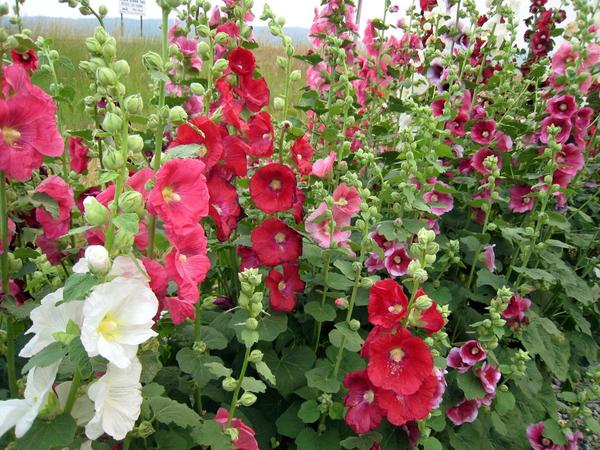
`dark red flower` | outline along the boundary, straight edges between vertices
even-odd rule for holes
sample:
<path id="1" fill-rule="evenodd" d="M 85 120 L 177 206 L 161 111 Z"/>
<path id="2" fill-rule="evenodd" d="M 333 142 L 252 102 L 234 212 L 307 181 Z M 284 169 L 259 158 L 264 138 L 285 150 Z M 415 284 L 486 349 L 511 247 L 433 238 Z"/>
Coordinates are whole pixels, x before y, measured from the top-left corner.
<path id="1" fill-rule="evenodd" d="M 214 166 L 222 157 L 223 153 L 223 144 L 219 127 L 213 123 L 210 119 L 202 116 L 197 116 L 190 119 L 188 123 L 184 123 L 178 127 L 176 137 L 168 147 L 171 148 L 183 145 L 190 145 L 195 144 L 199 145 L 198 154 L 198 158 L 204 162 L 207 170 Z"/>
<path id="2" fill-rule="evenodd" d="M 274 132 L 273 127 L 269 113 L 265 112 L 261 112 L 251 117 L 248 121 L 248 129 L 246 133 L 250 146 L 250 151 L 249 155 L 256 158 L 265 158 L 269 157 L 273 154 L 274 146 L 273 142 L 274 138 Z"/>
<path id="3" fill-rule="evenodd" d="M 247 154 L 249 150 L 248 144 L 242 140 L 238 135 L 228 135 L 223 138 L 223 153 L 222 158 L 212 170 L 210 175 L 217 174 L 226 180 L 231 180 L 234 176 L 243 177 L 247 176 L 247 169 L 248 161 Z"/>
<path id="4" fill-rule="evenodd" d="M 239 267 L 239 271 L 242 272 L 246 269 L 254 268 L 258 268 L 260 264 L 256 252 L 255 253 L 252 247 L 250 247 L 241 245 L 237 247 L 236 251 L 241 260 Z"/>
<path id="5" fill-rule="evenodd" d="M 377 392 L 377 401 L 379 405 L 386 413 L 387 420 L 394 425 L 401 426 L 410 421 L 423 419 L 431 412 L 433 399 L 438 384 L 437 377 L 430 372 L 422 372 L 422 379 L 418 389 L 412 393 L 404 395 L 392 390 L 382 389 Z"/>
<path id="6" fill-rule="evenodd" d="M 283 263 L 283 274 L 273 268 L 269 273 L 265 281 L 266 286 L 270 289 L 270 303 L 271 309 L 286 312 L 290 312 L 295 308 L 297 300 L 296 295 L 304 291 L 305 284 L 300 277 L 298 267 L 298 263 Z"/>
<path id="7" fill-rule="evenodd" d="M 502 313 L 502 317 L 507 321 L 508 325 L 514 327 L 512 328 L 517 328 L 521 325 L 527 325 L 527 319 L 525 313 L 530 309 L 531 305 L 531 300 L 527 298 L 515 295 L 511 299 L 507 307 Z"/>
<path id="8" fill-rule="evenodd" d="M 217 238 L 221 241 L 227 240 L 236 228 L 242 213 L 241 208 L 239 204 L 237 190 L 233 185 L 218 175 L 214 174 L 209 177 L 207 181 L 207 185 L 210 198 L 209 201 L 209 214 L 214 221 L 217 229 Z"/>
<path id="9" fill-rule="evenodd" d="M 404 292 L 402 286 L 392 279 L 385 279 L 375 282 L 370 289 L 368 306 L 369 320 L 372 324 L 386 328 L 390 328 L 398 324 L 400 320 L 407 316 L 408 312 L 408 299 Z"/>
<path id="10" fill-rule="evenodd" d="M 460 137 L 464 136 L 465 132 L 464 127 L 469 118 L 468 114 L 464 112 L 459 112 L 453 119 L 446 122 L 445 127 L 447 129 L 454 135 L 452 136 Z"/>
<path id="11" fill-rule="evenodd" d="M 432 334 L 437 332 L 445 325 L 445 321 L 442 315 L 439 311 L 437 305 L 435 301 L 433 301 L 431 306 L 425 310 L 419 310 L 418 315 L 418 322 L 416 326 L 425 330 L 428 334 Z M 415 299 L 417 299 L 423 295 L 427 295 L 422 289 L 418 289 L 417 293 L 415 295 Z"/>
<path id="12" fill-rule="evenodd" d="M 20 53 L 15 49 L 10 49 L 10 55 L 13 62 L 21 66 L 28 72 L 32 72 L 38 69 L 38 58 L 34 49 L 30 49 L 24 53 Z"/>
<path id="13" fill-rule="evenodd" d="M 483 120 L 476 122 L 471 131 L 471 137 L 475 142 L 480 144 L 485 145 L 489 144 L 494 138 L 496 130 L 496 124 L 494 120 L 488 119 L 490 120 Z"/>
<path id="14" fill-rule="evenodd" d="M 51 240 L 59 238 L 68 232 L 70 224 L 71 210 L 75 205 L 73 189 L 61 178 L 55 175 L 51 175 L 40 183 L 35 192 L 47 195 L 57 202 L 58 210 L 55 217 L 44 207 L 40 207 L 36 208 L 36 219 L 42 226 L 46 238 Z"/>
<path id="15" fill-rule="evenodd" d="M 485 164 L 485 159 L 490 156 L 497 156 L 497 165 L 500 170 L 502 169 L 502 160 L 501 156 L 485 147 L 480 149 L 472 156 L 471 161 L 471 165 L 475 170 L 484 175 L 489 175 L 490 171 Z"/>
<path id="16" fill-rule="evenodd" d="M 229 60 L 229 66 L 233 72 L 241 76 L 253 75 L 256 65 L 256 60 L 254 54 L 250 51 L 242 47 L 238 47 L 230 53 L 228 60 Z"/>
<path id="17" fill-rule="evenodd" d="M 559 131 L 555 138 L 557 143 L 564 143 L 568 140 L 571 130 L 572 125 L 570 120 L 568 117 L 560 116 L 554 116 L 552 115 L 547 117 L 540 122 L 541 127 L 540 138 L 541 143 L 548 143 L 549 134 L 547 129 L 551 126 L 558 127 Z"/>
<path id="18" fill-rule="evenodd" d="M 292 157 L 294 162 L 298 168 L 299 173 L 305 175 L 309 175 L 312 171 L 312 161 L 313 149 L 309 142 L 302 136 L 295 141 L 290 150 Z"/>
<path id="19" fill-rule="evenodd" d="M 395 333 L 384 334 L 375 339 L 369 346 L 369 361 L 367 369 L 370 381 L 377 387 L 394 391 L 395 394 L 408 395 L 416 393 L 433 370 L 433 360 L 431 352 L 423 340 L 413 335 L 407 330 L 400 327 Z M 438 382 L 434 380 L 434 386 Z"/>
<path id="20" fill-rule="evenodd" d="M 376 400 L 378 390 L 372 385 L 367 376 L 366 369 L 359 371 L 346 373 L 343 382 L 344 386 L 349 390 L 344 399 L 344 403 L 348 408 L 345 417 L 346 424 L 354 430 L 357 434 L 362 434 L 377 428 L 381 422 L 384 412 L 379 406 Z"/>
<path id="21" fill-rule="evenodd" d="M 302 237 L 278 218 L 268 218 L 251 232 L 251 239 L 254 249 L 261 264 L 268 266 L 275 266 L 283 263 L 297 260 L 300 256 L 302 252 Z"/>
<path id="22" fill-rule="evenodd" d="M 69 145 L 68 146 L 70 157 L 70 166 L 72 170 L 79 174 L 83 172 L 87 169 L 88 159 L 88 154 L 89 150 L 87 146 L 83 143 L 83 139 L 80 137 L 72 137 L 72 136 L 68 138 Z"/>
<path id="23" fill-rule="evenodd" d="M 295 199 L 292 209 L 292 214 L 296 223 L 302 223 L 304 216 L 304 209 L 303 205 L 306 198 L 306 194 L 300 189 L 296 188 Z"/>
<path id="24" fill-rule="evenodd" d="M 265 213 L 270 214 L 291 209 L 294 203 L 296 187 L 296 179 L 293 172 L 288 166 L 276 163 L 272 163 L 259 169 L 250 180 L 250 195 L 256 206 Z"/>

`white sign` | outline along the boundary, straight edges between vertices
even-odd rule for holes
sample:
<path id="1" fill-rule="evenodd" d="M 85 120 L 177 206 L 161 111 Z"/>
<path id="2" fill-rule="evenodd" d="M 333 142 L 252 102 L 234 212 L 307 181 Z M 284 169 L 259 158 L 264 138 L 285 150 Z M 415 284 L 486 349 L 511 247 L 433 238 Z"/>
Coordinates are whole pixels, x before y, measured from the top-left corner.
<path id="1" fill-rule="evenodd" d="M 145 0 L 119 0 L 119 9 L 121 14 L 126 14 L 140 16 L 146 16 L 146 9 Z"/>

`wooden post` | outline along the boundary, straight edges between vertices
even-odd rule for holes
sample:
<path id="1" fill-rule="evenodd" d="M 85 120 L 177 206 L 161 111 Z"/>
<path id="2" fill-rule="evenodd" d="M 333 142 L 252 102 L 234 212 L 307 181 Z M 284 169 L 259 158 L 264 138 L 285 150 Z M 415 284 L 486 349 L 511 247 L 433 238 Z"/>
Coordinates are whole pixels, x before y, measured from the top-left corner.
<path id="1" fill-rule="evenodd" d="M 143 16 L 140 16 L 140 37 L 143 37 Z"/>
<path id="2" fill-rule="evenodd" d="M 123 15 L 121 12 L 120 19 L 120 31 L 121 37 L 124 37 L 124 20 Z"/>
<path id="3" fill-rule="evenodd" d="M 355 21 L 358 26 L 360 25 L 360 21 L 362 5 L 362 0 L 358 0 L 358 2 L 356 12 L 356 19 Z"/>

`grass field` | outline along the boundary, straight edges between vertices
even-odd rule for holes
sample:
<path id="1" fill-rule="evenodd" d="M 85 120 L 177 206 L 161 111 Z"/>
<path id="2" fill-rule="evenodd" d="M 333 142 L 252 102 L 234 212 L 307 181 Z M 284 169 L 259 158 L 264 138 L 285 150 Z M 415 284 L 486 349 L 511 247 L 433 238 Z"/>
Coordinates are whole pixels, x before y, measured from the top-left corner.
<path id="1" fill-rule="evenodd" d="M 31 23 L 26 24 L 33 32 L 34 36 L 42 36 L 53 39 L 55 49 L 62 55 L 66 56 L 73 64 L 75 70 L 58 69 L 59 81 L 75 89 L 75 103 L 72 108 L 65 106 L 61 107 L 61 117 L 65 129 L 80 129 L 89 126 L 90 120 L 84 110 L 83 98 L 90 94 L 89 87 L 90 82 L 85 73 L 78 68 L 79 62 L 88 58 L 85 42 L 87 34 L 68 26 L 73 22 L 57 20 L 53 22 Z M 120 37 L 117 33 L 117 58 L 127 60 L 131 69 L 131 73 L 126 83 L 127 93 L 140 93 L 144 100 L 146 111 L 150 111 L 150 100 L 153 95 L 153 87 L 146 71 L 142 64 L 142 55 L 149 51 L 160 52 L 160 40 L 156 37 L 138 37 L 130 36 Z M 276 55 L 283 55 L 282 49 L 272 43 L 263 43 L 255 52 L 260 72 L 265 76 L 271 91 L 271 97 L 282 94 L 284 82 L 283 71 L 275 66 Z M 291 93 L 292 102 L 299 96 L 297 88 L 304 84 L 298 81 Z M 295 60 L 293 69 L 303 69 L 305 64 Z M 304 52 L 301 47 L 296 52 Z"/>

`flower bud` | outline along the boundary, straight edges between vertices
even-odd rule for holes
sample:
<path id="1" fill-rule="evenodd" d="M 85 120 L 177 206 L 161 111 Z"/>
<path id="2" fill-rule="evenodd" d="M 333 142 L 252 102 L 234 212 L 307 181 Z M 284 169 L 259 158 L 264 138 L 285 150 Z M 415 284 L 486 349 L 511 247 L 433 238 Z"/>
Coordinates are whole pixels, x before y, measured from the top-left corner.
<path id="1" fill-rule="evenodd" d="M 420 309 L 421 310 L 426 310 L 430 308 L 432 306 L 433 302 L 431 298 L 426 295 L 421 295 L 416 299 L 414 304 L 416 308 Z"/>
<path id="2" fill-rule="evenodd" d="M 111 266 L 111 262 L 108 251 L 107 252 L 106 248 L 100 245 L 90 245 L 86 250 L 84 255 L 87 262 L 88 267 L 91 272 L 98 275 L 104 275 L 108 273 Z"/>
<path id="3" fill-rule="evenodd" d="M 295 70 L 291 72 L 290 76 L 290 80 L 293 82 L 300 80 L 301 76 L 301 71 L 299 70 Z"/>
<path id="4" fill-rule="evenodd" d="M 3 3 L 1 4 L 0 5 L 0 16 L 3 16 L 9 14 L 9 7 L 7 3 Z"/>
<path id="5" fill-rule="evenodd" d="M 256 395 L 250 392 L 244 392 L 239 400 L 239 404 L 240 404 L 244 406 L 249 406 L 253 405 L 256 401 L 257 399 Z"/>
<path id="6" fill-rule="evenodd" d="M 123 212 L 128 213 L 137 213 L 143 210 L 143 202 L 142 195 L 138 192 L 133 190 L 131 191 L 123 192 L 119 197 L 119 207 Z"/>
<path id="7" fill-rule="evenodd" d="M 203 85 L 199 83 L 191 83 L 190 88 L 192 94 L 196 95 L 201 96 L 205 95 L 206 91 Z"/>
<path id="8" fill-rule="evenodd" d="M 84 217 L 87 223 L 94 227 L 102 226 L 108 222 L 109 216 L 107 208 L 100 203 L 96 198 L 91 196 L 86 198 L 83 202 L 84 208 Z"/>
<path id="9" fill-rule="evenodd" d="M 135 134 L 137 135 L 129 135 L 127 139 L 128 147 L 129 151 L 135 154 L 140 152 L 143 150 L 144 144 L 143 138 L 139 135 Z"/>
<path id="10" fill-rule="evenodd" d="M 256 330 L 258 326 L 258 321 L 254 318 L 251 317 L 247 319 L 245 323 L 246 328 L 250 330 Z"/>
<path id="11" fill-rule="evenodd" d="M 231 377 L 225 377 L 222 382 L 222 386 L 224 390 L 230 392 L 234 390 L 237 384 L 237 380 L 235 378 Z"/>
<path id="12" fill-rule="evenodd" d="M 116 54 L 116 41 L 114 38 L 110 37 L 109 38 L 102 46 L 102 50 L 101 48 L 102 55 L 106 61 L 111 61 L 115 58 Z"/>
<path id="13" fill-rule="evenodd" d="M 262 351 L 257 349 L 256 350 L 252 350 L 249 356 L 249 361 L 252 363 L 257 363 L 262 361 L 264 355 Z"/>
<path id="14" fill-rule="evenodd" d="M 281 97 L 277 96 L 279 97 L 275 97 L 273 101 L 274 109 L 277 111 L 281 111 L 284 109 L 285 105 L 285 100 Z"/>
<path id="15" fill-rule="evenodd" d="M 221 58 L 216 61 L 213 66 L 212 70 L 214 74 L 219 74 L 223 72 L 227 67 L 229 63 L 228 62 L 227 60 Z"/>
<path id="16" fill-rule="evenodd" d="M 125 60 L 118 60 L 113 64 L 113 68 L 119 78 L 128 76 L 130 72 L 130 68 L 129 63 Z"/>
<path id="17" fill-rule="evenodd" d="M 366 289 L 370 289 L 373 284 L 374 284 L 373 280 L 368 277 L 362 277 L 360 281 L 360 285 L 361 287 Z"/>
<path id="18" fill-rule="evenodd" d="M 145 68 L 149 71 L 158 71 L 162 72 L 163 66 L 163 61 L 160 55 L 154 52 L 147 52 L 142 56 L 142 60 Z"/>
<path id="19" fill-rule="evenodd" d="M 256 302 L 254 302 L 249 304 L 248 309 L 251 316 L 252 317 L 257 317 L 262 311 L 263 310 L 262 303 Z"/>
<path id="20" fill-rule="evenodd" d="M 114 113 L 110 112 L 106 114 L 102 123 L 102 128 L 108 132 L 113 134 L 120 133 L 123 122 L 120 116 Z"/>
<path id="21" fill-rule="evenodd" d="M 88 51 L 89 52 L 93 54 L 97 54 L 101 53 L 102 49 L 101 45 L 95 38 L 91 37 L 90 38 L 86 38 L 85 43 L 86 47 Z"/>
<path id="22" fill-rule="evenodd" d="M 123 253 L 128 253 L 130 252 L 134 242 L 134 235 L 131 233 L 120 228 L 115 234 L 114 243 L 114 248 Z"/>
<path id="23" fill-rule="evenodd" d="M 428 277 L 428 272 L 423 269 L 417 269 L 413 274 L 413 276 L 414 280 L 421 284 L 425 283 L 427 281 Z"/>
<path id="24" fill-rule="evenodd" d="M 428 244 L 426 243 L 433 242 L 435 239 L 435 232 L 432 230 L 421 228 L 418 233 L 417 235 L 419 243 Z"/>
<path id="25" fill-rule="evenodd" d="M 103 153 L 102 162 L 104 168 L 111 170 L 117 170 L 121 168 L 125 165 L 125 161 L 123 155 L 118 151 L 114 149 L 109 149 Z"/>
<path id="26" fill-rule="evenodd" d="M 356 319 L 352 319 L 348 324 L 350 329 L 353 331 L 357 331 L 359 330 L 361 326 L 360 321 L 359 321 Z"/>
<path id="27" fill-rule="evenodd" d="M 172 108 L 171 108 L 169 112 L 169 121 L 173 123 L 175 125 L 180 125 L 184 123 L 187 119 L 188 115 L 184 109 L 180 106 L 176 106 Z"/>
<path id="28" fill-rule="evenodd" d="M 344 298 L 340 297 L 341 298 L 338 298 L 334 301 L 335 307 L 341 310 L 345 310 L 347 309 L 349 305 L 348 301 Z"/>

